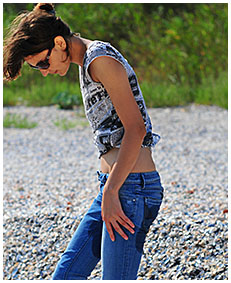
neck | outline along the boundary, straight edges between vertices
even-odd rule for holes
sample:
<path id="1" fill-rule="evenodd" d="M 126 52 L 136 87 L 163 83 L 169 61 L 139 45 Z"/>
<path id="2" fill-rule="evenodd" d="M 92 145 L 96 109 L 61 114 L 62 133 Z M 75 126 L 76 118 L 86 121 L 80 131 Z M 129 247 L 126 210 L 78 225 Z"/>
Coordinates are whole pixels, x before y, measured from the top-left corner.
<path id="1" fill-rule="evenodd" d="M 75 36 L 71 37 L 70 53 L 71 57 L 71 63 L 73 63 L 81 66 L 82 68 L 83 64 L 83 61 L 84 55 L 86 51 L 88 42 L 90 42 L 90 41 L 80 37 L 73 35 Z"/>

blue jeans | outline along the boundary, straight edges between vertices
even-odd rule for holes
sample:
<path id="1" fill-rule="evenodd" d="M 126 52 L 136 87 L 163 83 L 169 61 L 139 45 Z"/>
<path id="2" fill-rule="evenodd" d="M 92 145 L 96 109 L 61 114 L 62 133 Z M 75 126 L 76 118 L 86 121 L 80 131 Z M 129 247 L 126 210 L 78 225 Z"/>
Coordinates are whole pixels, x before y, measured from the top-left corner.
<path id="1" fill-rule="evenodd" d="M 123 239 L 114 229 L 115 241 L 111 241 L 104 222 L 101 217 L 101 206 L 103 190 L 109 174 L 98 172 L 100 184 L 100 192 L 93 202 L 90 208 L 80 223 L 63 255 L 61 257 L 52 278 L 54 280 L 86 280 L 93 270 L 101 258 L 102 260 L 102 280 L 116 280 L 120 279 L 129 280 L 133 280 L 137 278 L 137 274 L 142 255 L 145 238 L 151 224 L 157 216 L 163 197 L 163 188 L 161 185 L 160 177 L 157 171 L 152 172 L 138 173 L 130 173 L 119 191 L 119 195 L 122 207 L 125 214 L 135 225 L 135 233 L 131 234 L 126 228 L 122 228 L 128 236 L 128 240 Z"/>

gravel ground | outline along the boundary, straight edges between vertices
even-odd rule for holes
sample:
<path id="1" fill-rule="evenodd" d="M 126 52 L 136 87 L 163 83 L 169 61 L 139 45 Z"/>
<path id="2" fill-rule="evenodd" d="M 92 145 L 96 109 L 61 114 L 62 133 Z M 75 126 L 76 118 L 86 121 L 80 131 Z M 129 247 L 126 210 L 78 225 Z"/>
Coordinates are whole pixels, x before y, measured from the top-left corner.
<path id="1" fill-rule="evenodd" d="M 38 126 L 33 129 L 4 128 L 4 155 L 4 180 L 4 219 L 4 256 L 3 260 L 4 280 L 15 280 L 24 279 L 35 280 L 50 279 L 57 262 L 87 209 L 98 192 L 98 182 L 96 172 L 99 168 L 98 154 L 91 137 L 91 130 L 79 110 L 70 111 L 60 110 L 53 107 L 32 108 L 20 107 L 4 108 L 4 113 L 16 113 L 26 116 L 29 120 L 38 122 Z M 151 227 L 148 234 L 137 279 L 158 279 L 162 280 L 193 279 L 228 279 L 228 151 L 228 111 L 214 106 L 201 106 L 192 104 L 186 107 L 148 109 L 155 132 L 161 135 L 161 140 L 152 153 L 165 190 L 165 195 L 159 215 Z M 78 120 L 77 127 L 64 131 L 53 124 L 59 119 Z M 99 263 L 88 279 L 100 279 L 101 273 Z"/>

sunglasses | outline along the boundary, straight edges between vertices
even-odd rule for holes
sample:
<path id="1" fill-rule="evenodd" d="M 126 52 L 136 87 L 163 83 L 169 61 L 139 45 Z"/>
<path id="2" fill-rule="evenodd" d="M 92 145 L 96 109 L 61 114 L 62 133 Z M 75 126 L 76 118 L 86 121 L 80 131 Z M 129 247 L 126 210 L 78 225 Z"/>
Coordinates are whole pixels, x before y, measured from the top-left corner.
<path id="1" fill-rule="evenodd" d="M 53 48 L 51 50 L 50 48 L 46 57 L 45 60 L 42 60 L 37 63 L 36 66 L 34 66 L 28 63 L 31 68 L 39 70 L 40 69 L 41 69 L 45 70 L 49 68 L 50 66 L 49 60 L 51 52 Z"/>

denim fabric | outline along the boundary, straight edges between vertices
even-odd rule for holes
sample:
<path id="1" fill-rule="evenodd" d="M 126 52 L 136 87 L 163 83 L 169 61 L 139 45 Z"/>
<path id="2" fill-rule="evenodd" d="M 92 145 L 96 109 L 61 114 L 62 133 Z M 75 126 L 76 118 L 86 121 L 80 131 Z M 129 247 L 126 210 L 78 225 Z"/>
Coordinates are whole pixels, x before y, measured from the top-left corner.
<path id="1" fill-rule="evenodd" d="M 100 184 L 100 192 L 93 202 L 90 208 L 80 223 L 71 240 L 66 250 L 59 261 L 52 278 L 54 280 L 86 280 L 100 259 L 102 259 L 102 280 L 133 280 L 137 278 L 137 274 L 143 250 L 145 238 L 151 224 L 157 216 L 162 201 L 164 188 L 161 185 L 160 177 L 157 171 L 143 173 L 130 173 L 119 191 L 119 196 L 124 213 L 128 216 L 135 225 L 135 233 L 132 234 L 124 228 L 123 229 L 128 236 L 128 240 L 124 240 L 115 230 L 114 232 L 116 241 L 112 242 L 107 231 L 105 224 L 102 220 L 101 215 L 101 206 L 103 190 L 108 177 L 108 174 L 98 172 Z"/>

